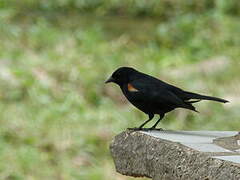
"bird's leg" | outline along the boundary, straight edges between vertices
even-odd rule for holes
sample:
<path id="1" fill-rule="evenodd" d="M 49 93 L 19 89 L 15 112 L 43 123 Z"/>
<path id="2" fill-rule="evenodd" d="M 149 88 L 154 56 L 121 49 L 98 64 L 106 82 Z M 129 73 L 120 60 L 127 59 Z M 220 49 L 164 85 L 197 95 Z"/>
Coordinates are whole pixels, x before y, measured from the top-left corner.
<path id="1" fill-rule="evenodd" d="M 156 128 L 157 124 L 163 119 L 164 115 L 165 114 L 160 114 L 160 118 L 158 120 L 150 129 L 153 130 L 155 129 L 156 130 L 164 130 L 162 128 L 156 129 Z"/>
<path id="2" fill-rule="evenodd" d="M 147 123 L 153 119 L 154 115 L 155 114 L 148 114 L 149 118 L 149 119 L 142 124 L 137 128 L 128 128 L 128 130 L 149 130 L 149 128 L 143 128 L 143 126 L 147 124 Z"/>

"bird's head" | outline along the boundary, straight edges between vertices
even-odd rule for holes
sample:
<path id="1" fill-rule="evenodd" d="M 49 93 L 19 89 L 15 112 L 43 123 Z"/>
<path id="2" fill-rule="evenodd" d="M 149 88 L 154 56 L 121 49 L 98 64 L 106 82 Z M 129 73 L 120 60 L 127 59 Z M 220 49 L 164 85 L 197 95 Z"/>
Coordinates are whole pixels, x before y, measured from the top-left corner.
<path id="1" fill-rule="evenodd" d="M 106 79 L 105 83 L 109 83 L 112 82 L 118 84 L 119 86 L 123 86 L 122 85 L 129 82 L 129 79 L 130 75 L 137 72 L 136 70 L 130 67 L 121 67 L 119 68 L 112 73 L 111 77 L 107 80 Z"/>

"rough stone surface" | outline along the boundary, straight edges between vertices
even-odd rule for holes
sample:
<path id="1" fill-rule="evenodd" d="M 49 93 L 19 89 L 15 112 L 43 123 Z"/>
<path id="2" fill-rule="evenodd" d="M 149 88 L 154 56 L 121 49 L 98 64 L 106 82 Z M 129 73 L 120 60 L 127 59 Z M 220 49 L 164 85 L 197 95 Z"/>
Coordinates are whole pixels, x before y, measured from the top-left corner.
<path id="1" fill-rule="evenodd" d="M 155 137 L 139 131 L 126 131 L 116 136 L 110 146 L 111 153 L 118 173 L 125 175 L 137 177 L 148 177 L 154 180 L 216 180 L 229 180 L 231 179 L 236 180 L 240 179 L 240 164 L 225 160 L 224 159 L 214 158 L 214 156 L 229 156 L 233 155 L 238 156 L 239 152 L 234 151 L 221 153 L 201 152 L 193 149 L 184 145 L 179 142 L 175 142 Z M 217 139 L 217 144 L 221 144 L 222 147 L 226 145 L 220 141 L 223 139 Z M 229 149 L 236 149 L 237 145 Z"/>

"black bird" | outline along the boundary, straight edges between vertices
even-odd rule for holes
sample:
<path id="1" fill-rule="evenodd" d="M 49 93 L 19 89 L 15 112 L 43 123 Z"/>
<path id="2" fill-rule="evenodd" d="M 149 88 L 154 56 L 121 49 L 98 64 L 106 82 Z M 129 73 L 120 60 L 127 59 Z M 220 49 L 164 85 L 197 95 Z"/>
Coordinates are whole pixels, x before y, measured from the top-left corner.
<path id="1" fill-rule="evenodd" d="M 136 107 L 148 115 L 149 119 L 142 124 L 137 128 L 130 128 L 128 129 L 139 130 L 143 129 L 143 126 L 153 119 L 154 115 L 158 114 L 160 117 L 156 123 L 150 128 L 144 128 L 147 129 L 156 129 L 157 124 L 161 121 L 166 113 L 171 111 L 177 108 L 183 108 L 198 112 L 192 104 L 198 102 L 202 100 L 210 100 L 225 103 L 229 101 L 220 98 L 202 95 L 186 91 L 183 90 L 177 87 L 164 82 L 156 78 L 138 71 L 133 68 L 129 67 L 119 67 L 105 83 L 113 82 L 120 86 L 121 89 L 126 98 Z"/>

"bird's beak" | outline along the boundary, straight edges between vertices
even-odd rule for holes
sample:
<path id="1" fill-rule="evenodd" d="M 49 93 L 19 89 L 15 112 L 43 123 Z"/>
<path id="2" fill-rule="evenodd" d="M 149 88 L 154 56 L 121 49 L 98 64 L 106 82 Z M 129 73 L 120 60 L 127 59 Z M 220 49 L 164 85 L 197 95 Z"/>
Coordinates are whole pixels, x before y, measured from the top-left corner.
<path id="1" fill-rule="evenodd" d="M 111 77 L 104 82 L 107 83 L 114 82 L 114 79 Z"/>

